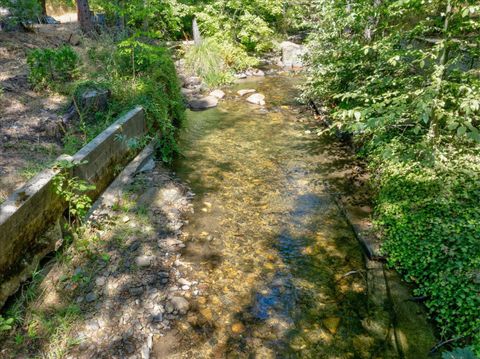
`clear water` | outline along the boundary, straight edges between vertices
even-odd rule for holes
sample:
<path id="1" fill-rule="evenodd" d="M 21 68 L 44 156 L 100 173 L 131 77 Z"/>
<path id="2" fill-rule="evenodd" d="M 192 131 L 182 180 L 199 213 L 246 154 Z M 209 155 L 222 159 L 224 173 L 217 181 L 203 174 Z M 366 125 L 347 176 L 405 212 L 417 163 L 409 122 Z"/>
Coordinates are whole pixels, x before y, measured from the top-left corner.
<path id="1" fill-rule="evenodd" d="M 380 331 L 371 330 L 375 312 L 369 304 L 366 281 L 361 273 L 365 265 L 361 248 L 324 185 L 324 181 L 335 174 L 339 175 L 347 161 L 337 156 L 338 145 L 306 131 L 308 125 L 300 120 L 305 117 L 295 100 L 298 93 L 295 85 L 301 80 L 287 76 L 278 76 L 242 83 L 230 89 L 218 108 L 202 112 L 190 112 L 181 140 L 184 157 L 176 165 L 177 174 L 190 185 L 196 194 L 195 209 L 185 230 L 187 245 L 181 259 L 190 267 L 190 276 L 200 283 L 201 294 L 193 299 L 193 308 L 186 321 L 178 326 L 176 335 L 181 344 L 171 353 L 171 357 L 208 358 L 212 357 L 253 358 L 378 358 L 395 357 L 388 341 Z M 234 94 L 241 88 L 253 88 L 266 95 L 267 109 L 252 105 Z M 360 271 L 358 275 L 343 276 L 352 271 Z"/>

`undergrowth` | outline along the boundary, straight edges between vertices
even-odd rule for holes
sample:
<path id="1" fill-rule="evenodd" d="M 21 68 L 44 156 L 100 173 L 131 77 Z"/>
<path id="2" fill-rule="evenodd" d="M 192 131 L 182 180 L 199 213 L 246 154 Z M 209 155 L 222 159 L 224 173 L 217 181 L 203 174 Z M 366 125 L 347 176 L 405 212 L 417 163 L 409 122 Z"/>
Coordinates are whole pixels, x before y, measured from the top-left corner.
<path id="1" fill-rule="evenodd" d="M 416 285 L 415 295 L 428 298 L 426 304 L 441 329 L 441 336 L 446 337 L 454 333 L 461 339 L 471 338 L 479 346 L 480 324 L 479 308 L 480 260 L 480 206 L 480 168 L 479 153 L 451 148 L 436 160 L 408 158 L 408 153 L 403 144 L 391 145 L 392 154 L 386 158 L 372 156 L 378 176 L 377 189 L 376 225 L 382 232 L 384 238 L 383 251 L 388 254 L 388 262 L 403 274 L 406 280 Z"/>

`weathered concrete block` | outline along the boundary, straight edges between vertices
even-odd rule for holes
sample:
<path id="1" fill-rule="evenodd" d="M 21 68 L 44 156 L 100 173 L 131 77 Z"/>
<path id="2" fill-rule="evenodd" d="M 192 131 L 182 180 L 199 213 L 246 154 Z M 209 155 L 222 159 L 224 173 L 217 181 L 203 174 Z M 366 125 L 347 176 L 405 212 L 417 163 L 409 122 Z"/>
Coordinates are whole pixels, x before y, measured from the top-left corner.
<path id="1" fill-rule="evenodd" d="M 55 193 L 54 180 L 59 170 L 47 169 L 36 176 L 25 185 L 10 196 L 0 207 L 0 308 L 5 303 L 6 299 L 16 291 L 21 283 L 26 280 L 40 260 L 48 253 L 55 250 L 56 239 L 51 236 L 41 237 L 61 216 L 67 207 L 65 202 Z M 72 175 L 96 185 L 96 189 L 89 194 L 94 200 L 112 182 L 118 170 L 123 168 L 139 151 L 129 148 L 126 140 L 133 138 L 141 138 L 146 134 L 147 128 L 143 109 L 138 107 L 123 116 L 72 157 L 68 156 L 59 157 L 81 164 L 73 169 Z"/>

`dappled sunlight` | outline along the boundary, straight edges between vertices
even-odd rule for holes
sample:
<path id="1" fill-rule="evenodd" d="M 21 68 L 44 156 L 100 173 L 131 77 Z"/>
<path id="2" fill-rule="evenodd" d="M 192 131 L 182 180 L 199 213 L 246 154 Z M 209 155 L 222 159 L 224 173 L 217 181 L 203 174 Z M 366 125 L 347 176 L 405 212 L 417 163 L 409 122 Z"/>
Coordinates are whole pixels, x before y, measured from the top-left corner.
<path id="1" fill-rule="evenodd" d="M 177 162 L 176 169 L 180 177 L 187 182 L 198 195 L 194 201 L 195 215 L 190 216 L 184 235 L 188 243 L 182 254 L 198 281 L 206 284 L 206 297 L 197 299 L 187 323 L 177 325 L 181 344 L 172 357 L 188 355 L 200 358 L 218 355 L 254 355 L 267 358 L 281 354 L 286 357 L 305 356 L 330 358 L 351 356 L 368 357 L 368 353 L 378 352 L 380 357 L 389 357 L 392 349 L 385 335 L 379 336 L 363 323 L 371 318 L 365 268 L 361 250 L 351 230 L 329 194 L 317 170 L 322 164 L 333 161 L 325 177 L 342 177 L 348 163 L 338 164 L 319 148 L 315 151 L 305 151 L 301 144 L 309 141 L 300 125 L 290 121 L 296 115 L 282 105 L 292 95 L 281 77 L 253 83 L 243 83 L 240 87 L 257 87 L 259 92 L 267 93 L 267 113 L 259 113 L 233 96 L 216 109 L 201 113 L 191 113 L 182 137 L 184 159 Z M 283 88 L 282 92 L 270 90 L 270 86 Z M 369 343 L 366 350 L 359 343 Z"/>

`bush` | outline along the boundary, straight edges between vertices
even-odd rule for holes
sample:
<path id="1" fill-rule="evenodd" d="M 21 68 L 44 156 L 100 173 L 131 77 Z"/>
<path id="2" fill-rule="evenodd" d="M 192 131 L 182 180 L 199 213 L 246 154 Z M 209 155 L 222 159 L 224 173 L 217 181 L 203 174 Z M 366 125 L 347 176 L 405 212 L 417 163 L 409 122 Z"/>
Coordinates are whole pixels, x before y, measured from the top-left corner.
<path id="1" fill-rule="evenodd" d="M 200 77 L 210 86 L 216 86 L 230 82 L 233 78 L 223 57 L 224 50 L 217 41 L 211 38 L 207 38 L 198 46 L 192 46 L 187 49 L 185 55 L 185 62 L 188 70 Z"/>
<path id="2" fill-rule="evenodd" d="M 8 9 L 10 13 L 11 17 L 9 18 L 14 24 L 21 23 L 27 25 L 31 23 L 36 21 L 41 14 L 41 9 L 40 4 L 38 0 L 0 0 L 0 5 Z"/>
<path id="3" fill-rule="evenodd" d="M 27 58 L 27 62 L 29 66 L 29 80 L 36 89 L 48 88 L 52 89 L 57 87 L 58 85 L 71 80 L 76 76 L 76 72 L 79 60 L 78 56 L 70 46 L 64 46 L 57 49 L 37 49 L 30 52 Z"/>
<path id="4" fill-rule="evenodd" d="M 141 105 L 145 109 L 149 128 L 150 136 L 157 139 L 157 145 L 158 153 L 164 162 L 170 162 L 177 151 L 176 138 L 177 129 L 181 127 L 185 114 L 185 109 L 176 70 L 170 52 L 165 48 L 147 44 L 133 38 L 123 41 L 118 45 L 118 49 L 114 55 L 115 61 L 115 75 L 112 86 L 114 101 L 113 106 L 123 109 L 129 109 L 134 106 Z"/>
<path id="5" fill-rule="evenodd" d="M 249 68 L 257 66 L 259 62 L 257 58 L 250 56 L 247 52 L 242 46 L 226 41 L 219 43 L 220 49 L 220 53 L 226 66 L 231 69 L 235 71 L 240 71 L 245 70 Z"/>
<path id="6" fill-rule="evenodd" d="M 479 57 L 479 28 L 476 22 L 480 9 L 473 1 L 426 1 L 415 0 L 388 2 L 356 2 L 346 7 L 343 2 L 321 1 L 315 5 L 317 11 L 312 11 L 310 45 L 308 60 L 309 76 L 304 99 L 316 101 L 329 111 L 329 121 L 335 130 L 351 134 L 355 143 L 372 163 L 377 189 L 376 223 L 384 241 L 383 249 L 391 265 L 400 271 L 406 280 L 416 284 L 416 294 L 427 298 L 426 304 L 439 326 L 442 340 L 454 339 L 454 345 L 471 345 L 480 355 L 480 208 L 480 102 L 479 63 L 471 60 Z"/>

